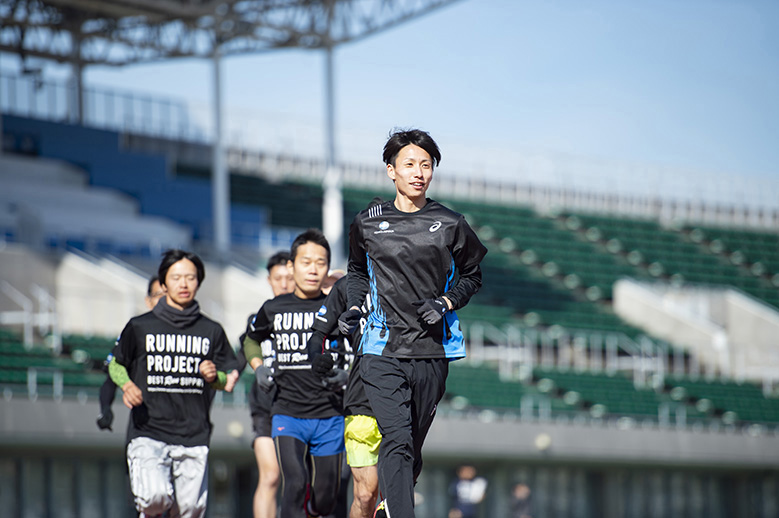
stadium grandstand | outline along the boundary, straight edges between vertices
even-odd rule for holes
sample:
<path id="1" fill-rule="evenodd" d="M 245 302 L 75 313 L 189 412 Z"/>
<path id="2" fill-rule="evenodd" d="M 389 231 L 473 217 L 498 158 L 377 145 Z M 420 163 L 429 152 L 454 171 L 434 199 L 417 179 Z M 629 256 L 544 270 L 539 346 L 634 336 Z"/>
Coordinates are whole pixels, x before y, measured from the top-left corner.
<path id="1" fill-rule="evenodd" d="M 468 344 L 468 360 L 452 364 L 445 396 L 425 447 L 426 467 L 417 487 L 420 518 L 442 517 L 448 508 L 448 488 L 455 466 L 468 460 L 491 482 L 482 517 L 507 517 L 512 486 L 522 480 L 532 489 L 535 517 L 776 517 L 779 510 L 779 207 L 735 206 L 699 199 L 677 199 L 451 177 L 437 183 L 431 195 L 464 214 L 490 251 L 483 264 L 484 288 L 460 314 Z M 128 417 L 117 401 L 113 434 L 96 429 L 98 389 L 106 378 L 100 367 L 126 320 L 142 311 L 146 282 L 164 248 L 192 248 L 206 259 L 209 279 L 199 295 L 201 306 L 237 341 L 249 314 L 271 295 L 261 265 L 275 250 L 287 248 L 299 230 L 322 226 L 330 159 L 283 155 L 236 147 L 225 149 L 229 200 L 229 261 L 215 246 L 212 143 L 187 122 L 187 108 L 176 100 L 85 90 L 83 120 L 67 120 L 66 85 L 9 75 L 0 76 L 1 147 L 0 166 L 0 506 L 3 516 L 136 516 L 127 496 L 123 430 Z M 247 371 L 233 394 L 217 394 L 214 404 L 208 517 L 248 516 L 257 475 L 250 449 L 251 425 L 245 399 L 254 375 Z M 380 166 L 341 163 L 343 231 L 375 195 L 391 196 Z M 191 203 L 173 206 L 165 201 L 179 196 Z"/>

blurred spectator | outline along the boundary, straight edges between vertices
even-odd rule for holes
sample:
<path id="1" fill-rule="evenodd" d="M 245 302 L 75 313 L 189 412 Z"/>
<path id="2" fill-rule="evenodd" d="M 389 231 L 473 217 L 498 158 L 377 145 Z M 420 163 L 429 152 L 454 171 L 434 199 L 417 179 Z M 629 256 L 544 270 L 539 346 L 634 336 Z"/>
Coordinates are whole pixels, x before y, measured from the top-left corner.
<path id="1" fill-rule="evenodd" d="M 481 503 L 484 499 L 488 483 L 484 477 L 477 476 L 476 468 L 471 465 L 467 464 L 460 466 L 457 470 L 457 478 L 450 487 L 450 493 L 454 499 L 454 503 L 449 513 L 449 518 L 475 518 L 479 515 L 479 511 Z"/>
<path id="2" fill-rule="evenodd" d="M 528 485 L 522 482 L 519 482 L 514 487 L 512 493 L 509 518 L 532 518 L 531 491 Z"/>

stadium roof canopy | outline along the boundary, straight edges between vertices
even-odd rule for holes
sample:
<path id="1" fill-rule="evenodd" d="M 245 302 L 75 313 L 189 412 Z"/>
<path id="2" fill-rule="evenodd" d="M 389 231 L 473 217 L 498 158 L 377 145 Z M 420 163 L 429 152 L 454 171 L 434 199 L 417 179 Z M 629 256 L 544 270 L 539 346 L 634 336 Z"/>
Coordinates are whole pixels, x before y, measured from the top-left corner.
<path id="1" fill-rule="evenodd" d="M 83 68 L 94 65 L 120 66 L 179 58 L 213 58 L 215 79 L 214 98 L 215 141 L 213 148 L 213 170 L 214 242 L 219 253 L 226 253 L 229 246 L 229 189 L 221 126 L 220 60 L 223 56 L 262 52 L 286 48 L 321 49 L 326 50 L 327 163 L 332 167 L 335 163 L 332 50 L 339 45 L 366 37 L 452 3 L 458 0 L 0 0 L 0 51 L 19 55 L 24 64 L 28 56 L 72 64 L 76 88 L 71 100 L 72 119 L 79 123 L 83 118 Z M 339 264 L 342 245 L 342 207 L 340 203 L 340 171 L 327 177 L 324 218 L 324 228 L 335 252 L 333 262 Z"/>
<path id="2" fill-rule="evenodd" d="M 217 51 L 222 55 L 263 52 L 283 48 L 330 49 L 341 44 L 360 39 L 451 3 L 457 0 L 0 0 L 0 51 L 70 63 L 82 67 L 92 65 L 124 65 L 182 57 L 210 57 Z"/>

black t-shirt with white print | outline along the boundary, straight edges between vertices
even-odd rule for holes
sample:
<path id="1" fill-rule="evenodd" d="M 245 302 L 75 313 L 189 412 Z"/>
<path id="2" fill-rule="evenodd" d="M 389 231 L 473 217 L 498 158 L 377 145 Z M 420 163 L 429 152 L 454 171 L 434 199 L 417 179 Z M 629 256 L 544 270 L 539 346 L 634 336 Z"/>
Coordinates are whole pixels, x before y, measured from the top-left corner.
<path id="1" fill-rule="evenodd" d="M 481 286 L 480 262 L 488 252 L 462 215 L 429 198 L 426 205 L 417 212 L 408 213 L 398 210 L 391 200 L 362 211 L 355 218 L 350 228 L 350 244 L 348 298 L 349 307 L 360 305 L 367 293 L 372 303 L 360 346 L 361 353 L 401 358 L 461 358 L 465 356 L 463 337 L 455 310 L 464 306 Z M 453 310 L 446 313 L 441 322 L 431 326 L 420 320 L 413 302 L 445 296 L 452 302 Z"/>
<path id="2" fill-rule="evenodd" d="M 258 312 L 248 332 L 248 337 L 260 343 L 270 338 L 275 356 L 274 367 L 274 378 L 277 392 L 272 407 L 272 415 L 280 414 L 298 418 L 328 418 L 342 414 L 342 396 L 325 388 L 317 376 L 312 372 L 307 347 L 315 317 L 325 298 L 324 294 L 312 299 L 302 299 L 292 293 L 280 295 L 264 303 Z"/>
<path id="3" fill-rule="evenodd" d="M 142 392 L 143 404 L 132 409 L 127 436 L 128 442 L 137 437 L 147 437 L 171 444 L 190 446 L 208 445 L 211 433 L 210 412 L 213 390 L 199 373 L 200 363 L 205 360 L 212 360 L 219 371 L 226 372 L 236 367 L 235 356 L 221 325 L 201 314 L 192 324 L 182 328 L 175 327 L 159 318 L 151 311 L 130 320 L 119 337 L 113 351 L 115 360 L 126 368 L 131 379 Z"/>

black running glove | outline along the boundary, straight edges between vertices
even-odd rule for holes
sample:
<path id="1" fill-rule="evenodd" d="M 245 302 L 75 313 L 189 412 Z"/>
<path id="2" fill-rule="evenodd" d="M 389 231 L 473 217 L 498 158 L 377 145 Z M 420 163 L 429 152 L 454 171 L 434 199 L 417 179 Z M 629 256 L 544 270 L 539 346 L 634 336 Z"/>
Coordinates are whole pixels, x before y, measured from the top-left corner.
<path id="1" fill-rule="evenodd" d="M 327 389 L 334 391 L 343 391 L 348 381 L 349 374 L 346 370 L 340 369 L 332 369 L 328 376 L 321 380 L 323 384 Z"/>
<path id="2" fill-rule="evenodd" d="M 312 362 L 312 370 L 318 378 L 323 379 L 327 377 L 333 369 L 335 362 L 330 353 L 325 353 L 323 354 L 319 354 L 315 356 Z"/>
<path id="3" fill-rule="evenodd" d="M 255 370 L 255 375 L 257 383 L 263 391 L 267 393 L 270 392 L 275 382 L 273 376 L 273 370 L 270 368 L 263 365 L 259 365 Z"/>
<path id="4" fill-rule="evenodd" d="M 351 334 L 356 328 L 359 323 L 361 317 L 361 313 L 359 309 L 349 309 L 341 314 L 338 320 L 339 331 L 340 331 L 342 335 L 347 336 Z"/>
<path id="5" fill-rule="evenodd" d="M 109 429 L 107 430 L 112 431 L 112 428 L 111 428 L 114 416 L 109 406 L 105 408 L 101 409 L 101 413 L 98 415 L 97 424 L 98 428 L 102 430 Z"/>
<path id="6" fill-rule="evenodd" d="M 448 310 L 448 305 L 442 296 L 434 299 L 417 300 L 411 304 L 418 307 L 417 315 L 425 322 L 429 325 L 433 325 L 441 321 L 444 315 Z"/>

